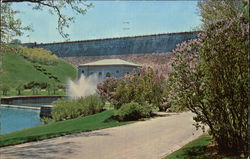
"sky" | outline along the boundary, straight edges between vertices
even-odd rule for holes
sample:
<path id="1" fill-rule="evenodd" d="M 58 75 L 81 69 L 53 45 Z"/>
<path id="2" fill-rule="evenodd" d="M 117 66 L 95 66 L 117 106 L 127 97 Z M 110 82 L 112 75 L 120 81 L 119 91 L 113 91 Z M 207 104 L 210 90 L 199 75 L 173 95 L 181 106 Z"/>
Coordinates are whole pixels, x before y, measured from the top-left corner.
<path id="1" fill-rule="evenodd" d="M 70 40 L 82 40 L 119 37 L 155 34 L 175 32 L 191 31 L 192 29 L 201 25 L 198 7 L 197 6 L 197 1 L 90 1 L 95 6 L 89 9 L 85 15 L 76 15 L 69 9 L 63 10 L 64 14 L 76 16 L 75 23 L 71 23 L 70 28 L 65 31 L 70 35 Z M 21 19 L 24 25 L 29 25 L 33 27 L 34 32 L 27 32 L 22 36 L 17 38 L 24 42 L 35 42 L 39 43 L 58 42 L 65 41 L 56 29 L 57 25 L 57 17 L 49 13 L 45 7 L 42 11 L 33 10 L 27 3 L 13 3 L 13 8 L 21 12 L 16 17 Z"/>

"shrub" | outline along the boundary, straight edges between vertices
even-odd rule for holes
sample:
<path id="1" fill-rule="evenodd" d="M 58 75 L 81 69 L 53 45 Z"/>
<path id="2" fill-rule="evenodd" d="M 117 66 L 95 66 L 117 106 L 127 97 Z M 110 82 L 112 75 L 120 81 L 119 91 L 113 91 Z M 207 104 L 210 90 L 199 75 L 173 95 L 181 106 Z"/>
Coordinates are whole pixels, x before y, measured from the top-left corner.
<path id="1" fill-rule="evenodd" d="M 32 81 L 24 85 L 24 88 L 27 89 L 32 89 L 34 87 L 40 87 L 42 89 L 46 89 L 47 88 L 49 84 L 45 82 L 42 82 Z"/>
<path id="2" fill-rule="evenodd" d="M 137 120 L 142 118 L 149 117 L 152 115 L 153 107 L 149 105 L 145 106 L 143 106 L 138 103 L 134 102 L 129 102 L 131 103 L 124 104 L 117 110 L 116 114 L 116 118 L 121 121 L 128 121 Z"/>
<path id="3" fill-rule="evenodd" d="M 76 118 L 81 116 L 85 116 L 97 113 L 102 111 L 105 104 L 101 98 L 96 95 L 92 95 L 84 98 L 72 99 L 60 99 L 53 103 L 53 107 L 52 116 L 53 120 L 58 121 Z"/>
<path id="4" fill-rule="evenodd" d="M 85 97 L 83 103 L 84 101 L 88 112 L 86 113 L 89 114 L 94 114 L 102 111 L 105 104 L 103 100 L 99 97 L 96 95 L 93 95 Z"/>
<path id="5" fill-rule="evenodd" d="M 130 102 L 132 103 L 124 104 L 122 105 L 119 110 L 118 110 L 116 115 L 117 115 L 119 120 L 124 121 L 137 120 L 141 118 L 142 118 L 143 108 L 140 104 L 134 102 Z"/>
<path id="6" fill-rule="evenodd" d="M 118 84 L 122 79 L 123 78 L 119 78 L 109 77 L 111 78 L 106 78 L 103 82 L 98 84 L 97 87 L 98 94 L 104 99 L 110 102 L 111 104 L 111 101 L 113 97 L 112 97 L 115 92 L 115 88 L 116 89 Z"/>
<path id="7" fill-rule="evenodd" d="M 146 102 L 150 104 L 152 104 L 160 108 L 163 103 L 163 93 L 165 84 L 165 79 L 151 68 L 142 68 L 139 73 L 140 74 L 129 74 L 122 78 L 108 78 L 102 83 L 98 85 L 98 92 L 102 97 L 110 102 L 117 109 L 118 109 L 124 104 L 129 103 L 132 101 L 134 101 L 140 104 L 142 104 Z"/>

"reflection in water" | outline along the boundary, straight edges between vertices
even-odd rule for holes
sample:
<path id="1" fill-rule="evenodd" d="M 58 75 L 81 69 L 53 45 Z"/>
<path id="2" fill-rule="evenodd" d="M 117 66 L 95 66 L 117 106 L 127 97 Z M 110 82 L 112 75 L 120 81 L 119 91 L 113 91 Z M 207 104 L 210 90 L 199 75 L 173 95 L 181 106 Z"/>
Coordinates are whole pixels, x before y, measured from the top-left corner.
<path id="1" fill-rule="evenodd" d="M 4 107 L 0 107 L 0 134 L 3 134 L 15 131 L 26 128 L 30 128 L 36 126 L 41 125 L 42 123 L 39 116 L 40 110 L 23 109 Z"/>

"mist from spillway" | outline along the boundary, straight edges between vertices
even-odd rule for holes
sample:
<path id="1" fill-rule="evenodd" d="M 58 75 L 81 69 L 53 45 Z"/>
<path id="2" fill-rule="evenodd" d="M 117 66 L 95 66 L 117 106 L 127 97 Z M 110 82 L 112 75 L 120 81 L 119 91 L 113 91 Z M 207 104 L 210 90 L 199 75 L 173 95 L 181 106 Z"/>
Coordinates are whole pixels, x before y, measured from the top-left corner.
<path id="1" fill-rule="evenodd" d="M 68 80 L 67 91 L 67 95 L 70 99 L 81 98 L 79 97 L 84 97 L 95 94 L 96 93 L 97 85 L 99 81 L 98 80 L 97 74 L 94 74 L 87 77 L 83 76 L 85 75 L 81 75 L 81 76 L 78 80 L 74 81 L 72 80 Z"/>

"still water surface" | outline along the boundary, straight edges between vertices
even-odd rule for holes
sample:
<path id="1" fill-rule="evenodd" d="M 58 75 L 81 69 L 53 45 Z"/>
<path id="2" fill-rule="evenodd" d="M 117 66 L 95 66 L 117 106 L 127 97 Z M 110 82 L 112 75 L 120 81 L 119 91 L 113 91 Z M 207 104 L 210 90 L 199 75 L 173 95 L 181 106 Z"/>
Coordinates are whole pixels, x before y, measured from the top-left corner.
<path id="1" fill-rule="evenodd" d="M 40 110 L 23 109 L 6 107 L 0 107 L 0 134 L 4 134 L 19 130 L 26 128 L 29 128 L 37 126 L 43 124 L 39 116 Z"/>

